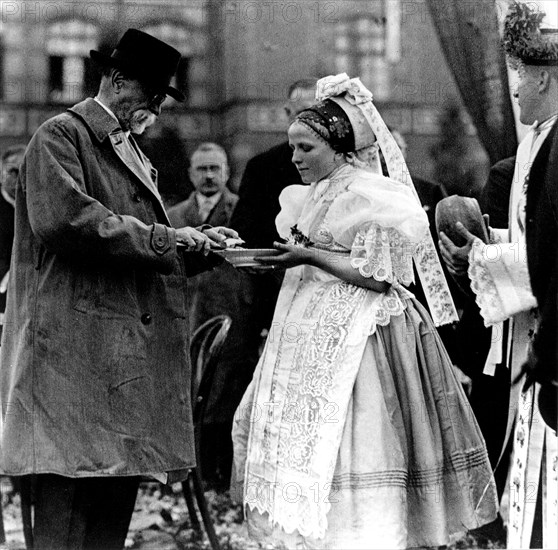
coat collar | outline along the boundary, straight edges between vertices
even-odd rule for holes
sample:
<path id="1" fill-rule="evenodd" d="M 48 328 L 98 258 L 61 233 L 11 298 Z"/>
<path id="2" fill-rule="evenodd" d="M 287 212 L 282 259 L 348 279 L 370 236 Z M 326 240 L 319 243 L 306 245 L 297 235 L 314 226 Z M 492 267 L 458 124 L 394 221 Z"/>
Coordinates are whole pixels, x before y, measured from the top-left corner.
<path id="1" fill-rule="evenodd" d="M 157 188 L 157 171 L 151 164 L 148 158 L 137 148 L 132 144 L 133 137 L 128 138 L 118 122 L 96 101 L 92 98 L 88 98 L 68 109 L 72 113 L 78 117 L 90 130 L 100 144 L 110 137 L 112 148 L 120 159 L 126 166 L 141 182 L 147 188 L 157 201 L 163 214 L 167 218 L 163 203 Z M 164 220 L 168 223 L 168 219 Z"/>
<path id="2" fill-rule="evenodd" d="M 110 133 L 121 131 L 119 123 L 100 105 L 92 98 L 87 99 L 75 105 L 68 110 L 80 118 L 88 127 L 99 142 L 104 141 Z"/>

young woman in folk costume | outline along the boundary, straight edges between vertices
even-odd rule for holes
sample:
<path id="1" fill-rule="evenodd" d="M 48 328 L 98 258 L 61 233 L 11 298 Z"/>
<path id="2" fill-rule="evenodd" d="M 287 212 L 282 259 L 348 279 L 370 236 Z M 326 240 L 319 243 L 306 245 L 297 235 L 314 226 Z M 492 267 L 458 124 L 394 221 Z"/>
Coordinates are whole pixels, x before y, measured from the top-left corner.
<path id="1" fill-rule="evenodd" d="M 268 340 L 253 379 L 238 410 L 233 431 L 237 480 L 242 486 L 249 531 L 254 538 L 292 548 L 404 548 L 448 544 L 450 534 L 474 528 L 496 519 L 497 506 L 493 480 L 483 438 L 430 317 L 403 285 L 412 283 L 414 257 L 437 324 L 455 321 L 456 315 L 428 230 L 428 224 L 409 177 L 403 157 L 371 100 L 373 95 L 359 81 L 343 74 L 318 81 L 317 104 L 299 115 L 288 131 L 294 162 L 307 186 L 292 186 L 283 190 L 277 228 L 289 243 L 276 245 L 284 253 L 268 261 L 287 269 Z M 378 144 L 386 158 L 391 178 L 382 177 L 378 156 Z"/>

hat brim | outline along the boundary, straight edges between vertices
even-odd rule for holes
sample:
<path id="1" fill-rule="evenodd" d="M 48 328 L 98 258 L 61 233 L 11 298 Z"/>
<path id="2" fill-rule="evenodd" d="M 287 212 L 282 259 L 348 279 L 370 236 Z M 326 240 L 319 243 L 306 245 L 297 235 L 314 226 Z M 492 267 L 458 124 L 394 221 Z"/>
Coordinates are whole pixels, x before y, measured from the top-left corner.
<path id="1" fill-rule="evenodd" d="M 138 77 L 141 81 L 141 67 L 135 67 L 127 63 L 113 57 L 94 50 L 90 50 L 90 56 L 93 61 L 102 66 L 107 67 L 112 67 L 120 69 L 124 71 L 128 70 Z M 168 85 L 163 87 L 161 91 L 162 91 L 177 101 L 182 103 L 185 99 L 185 95 L 174 87 Z"/>

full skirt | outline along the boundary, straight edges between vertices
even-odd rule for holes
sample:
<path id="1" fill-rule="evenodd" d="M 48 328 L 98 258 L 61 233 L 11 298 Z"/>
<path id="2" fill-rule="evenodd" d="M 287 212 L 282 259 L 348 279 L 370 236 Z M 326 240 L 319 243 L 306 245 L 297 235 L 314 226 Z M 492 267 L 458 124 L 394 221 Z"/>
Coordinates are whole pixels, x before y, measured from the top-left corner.
<path id="1" fill-rule="evenodd" d="M 402 314 L 392 317 L 388 326 L 379 326 L 367 341 L 352 393 L 346 417 L 337 419 L 345 423 L 331 486 L 316 487 L 314 498 L 327 500 L 331 505 L 327 518 L 327 528 L 324 540 L 304 537 L 297 531 L 289 534 L 250 505 L 250 493 L 244 494 L 249 532 L 255 539 L 292 548 L 346 549 L 403 548 L 446 545 L 453 534 L 475 528 L 496 519 L 497 501 L 492 473 L 483 439 L 464 392 L 456 377 L 449 357 L 428 314 L 416 300 L 405 299 L 406 308 Z M 253 402 L 252 383 L 239 407 L 233 432 L 236 466 L 239 472 L 244 468 L 250 425 L 249 404 Z"/>

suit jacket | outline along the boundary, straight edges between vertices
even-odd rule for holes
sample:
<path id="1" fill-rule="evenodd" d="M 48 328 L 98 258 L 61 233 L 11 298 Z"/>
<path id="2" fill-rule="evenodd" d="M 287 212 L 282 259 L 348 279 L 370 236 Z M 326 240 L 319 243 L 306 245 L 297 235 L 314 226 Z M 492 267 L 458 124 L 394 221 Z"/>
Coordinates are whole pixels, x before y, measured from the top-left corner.
<path id="1" fill-rule="evenodd" d="M 507 228 L 509 215 L 509 200 L 516 162 L 516 155 L 503 159 L 494 164 L 490 169 L 488 180 L 484 187 L 479 200 L 479 204 L 482 212 L 489 214 L 490 226 L 494 228 Z"/>
<path id="2" fill-rule="evenodd" d="M 303 183 L 292 161 L 292 152 L 287 141 L 273 148 L 252 158 L 247 164 L 239 188 L 239 200 L 231 219 L 230 226 L 237 231 L 246 242 L 246 248 L 270 248 L 279 237 L 275 225 L 275 219 L 280 210 L 279 195 L 286 186 Z"/>
<path id="3" fill-rule="evenodd" d="M 205 223 L 215 226 L 228 226 L 231 217 L 238 200 L 238 196 L 225 189 L 219 201 L 215 206 L 206 220 L 200 219 L 198 204 L 195 192 L 191 193 L 187 199 L 169 208 L 168 213 L 172 226 L 177 228 L 186 226 L 197 227 Z"/>
<path id="4" fill-rule="evenodd" d="M 249 276 L 238 271 L 225 261 L 213 271 L 200 274 L 190 279 L 188 291 L 189 301 L 188 306 L 191 328 L 194 330 L 209 319 L 217 315 L 225 314 L 231 316 L 232 324 L 215 372 L 212 389 L 207 405 L 203 422 L 207 424 L 217 423 L 231 425 L 234 413 L 251 378 L 257 359 L 245 344 L 246 320 L 251 314 L 253 303 L 249 284 L 245 284 Z M 222 196 L 205 221 L 200 220 L 198 205 L 194 192 L 184 201 L 168 209 L 168 214 L 173 227 L 196 226 L 205 223 L 215 226 L 223 225 L 228 226 L 233 211 L 238 200 L 238 196 L 225 189 Z"/>
<path id="5" fill-rule="evenodd" d="M 252 158 L 247 164 L 239 188 L 239 200 L 232 217 L 230 226 L 237 231 L 246 242 L 246 248 L 270 248 L 279 237 L 275 225 L 275 219 L 280 210 L 279 195 L 284 188 L 291 185 L 303 183 L 292 161 L 292 151 L 286 141 Z M 261 344 L 261 332 L 270 327 L 277 298 L 283 278 L 283 273 L 276 272 L 259 275 L 247 276 L 245 282 L 252 297 L 253 306 L 245 337 L 247 347 L 257 354 Z"/>
<path id="6" fill-rule="evenodd" d="M 556 380 L 558 360 L 557 343 L 558 336 L 557 319 L 558 225 L 558 122 L 556 122 L 542 145 L 533 163 L 529 176 L 529 182 L 527 190 L 526 219 L 526 238 L 528 266 L 533 293 L 537 299 L 539 305 L 540 325 L 533 345 L 538 359 L 535 376 L 538 381 Z"/>
<path id="7" fill-rule="evenodd" d="M 91 98 L 42 124 L 31 140 L 22 165 L 16 192 L 15 232 L 6 317 L 1 348 L 0 391 L 2 422 L 0 429 L 0 471 L 4 474 L 55 473 L 71 477 L 141 475 L 165 470 L 179 475 L 195 463 L 191 412 L 185 265 L 206 264 L 202 255 L 177 253 L 175 230 L 171 228 L 157 190 L 157 175 L 147 158 L 137 156 L 115 119 Z"/>

